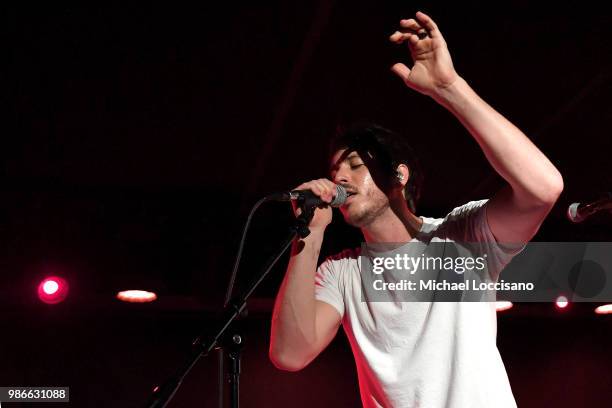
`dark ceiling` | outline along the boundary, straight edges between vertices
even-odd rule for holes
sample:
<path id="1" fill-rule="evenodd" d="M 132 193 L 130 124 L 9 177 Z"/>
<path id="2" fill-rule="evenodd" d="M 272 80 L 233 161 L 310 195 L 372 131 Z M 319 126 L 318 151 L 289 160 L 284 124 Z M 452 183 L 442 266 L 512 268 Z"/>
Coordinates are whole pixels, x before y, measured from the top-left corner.
<path id="1" fill-rule="evenodd" d="M 612 19 L 603 2 L 590 0 L 572 3 L 515 1 L 497 2 L 376 2 L 354 1 L 201 3 L 197 6 L 107 6 L 14 5 L 5 10 L 4 30 L 7 41 L 2 81 L 8 113 L 1 145 L 3 178 L 0 208 L 1 261 L 6 284 L 1 290 L 21 298 L 40 276 L 51 270 L 69 276 L 78 296 L 110 296 L 117 289 L 132 286 L 149 287 L 168 295 L 195 297 L 212 307 L 217 307 L 230 272 L 241 226 L 252 203 L 268 192 L 288 189 L 308 179 L 325 176 L 327 143 L 337 125 L 357 120 L 373 120 L 406 135 L 419 153 L 427 175 L 421 214 L 438 217 L 463 202 L 488 197 L 501 185 L 476 144 L 451 115 L 427 98 L 408 89 L 388 70 L 392 63 L 409 59 L 406 50 L 387 41 L 399 20 L 421 9 L 431 14 L 446 37 L 457 70 L 491 104 L 526 132 L 559 168 L 565 179 L 565 193 L 542 230 L 540 240 L 610 240 L 610 221 L 603 217 L 582 226 L 569 226 L 562 214 L 570 202 L 586 200 L 612 188 L 610 120 Z M 247 247 L 241 281 L 248 280 L 279 241 L 290 219 L 286 205 L 270 205 L 258 214 Z M 359 235 L 338 222 L 333 225 L 324 253 L 359 242 Z M 282 275 L 282 265 L 259 295 L 271 298 Z"/>

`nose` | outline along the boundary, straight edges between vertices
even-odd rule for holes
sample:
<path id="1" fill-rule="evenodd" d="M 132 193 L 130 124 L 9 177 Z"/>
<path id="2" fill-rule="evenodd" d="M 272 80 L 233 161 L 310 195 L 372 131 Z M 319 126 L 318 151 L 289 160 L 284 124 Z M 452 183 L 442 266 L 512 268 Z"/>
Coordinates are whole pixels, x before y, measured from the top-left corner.
<path id="1" fill-rule="evenodd" d="M 336 172 L 334 176 L 332 181 L 337 184 L 349 183 L 350 177 L 349 179 L 348 169 L 344 166 L 340 166 L 340 167 Z"/>

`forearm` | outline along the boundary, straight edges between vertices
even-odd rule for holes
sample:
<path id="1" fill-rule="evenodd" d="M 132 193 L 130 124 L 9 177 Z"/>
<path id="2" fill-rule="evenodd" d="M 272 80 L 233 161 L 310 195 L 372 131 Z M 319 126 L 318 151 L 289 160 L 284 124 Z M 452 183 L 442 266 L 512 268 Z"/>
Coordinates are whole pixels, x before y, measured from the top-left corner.
<path id="1" fill-rule="evenodd" d="M 511 186 L 514 194 L 525 205 L 547 205 L 554 203 L 562 188 L 562 179 L 560 173 L 542 152 L 528 139 L 526 135 L 479 97 L 463 79 L 459 78 L 452 85 L 438 93 L 434 98 L 456 116 L 477 141 L 491 165 Z"/>
<path id="2" fill-rule="evenodd" d="M 323 230 L 311 230 L 311 234 L 304 239 L 295 243 L 292 252 L 287 271 L 278 293 L 274 307 L 272 323 L 270 353 L 271 358 L 278 366 L 293 367 L 298 367 L 308 360 L 313 352 L 316 342 L 316 319 L 315 278 L 318 258 L 323 238 Z"/>

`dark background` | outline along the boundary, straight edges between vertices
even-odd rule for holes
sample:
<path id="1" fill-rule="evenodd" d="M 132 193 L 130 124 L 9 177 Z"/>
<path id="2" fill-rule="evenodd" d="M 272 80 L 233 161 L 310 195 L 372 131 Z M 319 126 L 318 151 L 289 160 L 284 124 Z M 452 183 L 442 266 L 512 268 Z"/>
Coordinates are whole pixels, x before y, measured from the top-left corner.
<path id="1" fill-rule="evenodd" d="M 610 241 L 610 214 L 602 214 L 576 226 L 565 220 L 564 212 L 570 202 L 591 200 L 612 187 L 610 122 L 612 18 L 601 2 L 385 2 L 339 1 L 201 3 L 197 6 L 108 5 L 73 6 L 26 3 L 3 7 L 4 53 L 1 78 L 5 110 L 0 149 L 0 266 L 1 270 L 0 385 L 70 385 L 72 407 L 142 406 L 151 386 L 171 374 L 197 334 L 209 331 L 220 309 L 247 210 L 262 196 L 326 175 L 328 140 L 339 124 L 370 119 L 406 135 L 418 153 L 427 176 L 419 214 L 438 217 L 467 201 L 489 197 L 502 185 L 474 141 L 450 114 L 431 100 L 405 87 L 389 70 L 393 62 L 408 61 L 408 51 L 387 41 L 399 22 L 421 8 L 435 19 L 448 43 L 457 70 L 481 96 L 523 130 L 559 168 L 565 179 L 565 191 L 536 238 L 542 241 Z M 498 344 L 520 407 L 607 406 L 612 395 L 610 373 L 612 331 L 609 317 L 592 314 L 593 305 L 575 305 L 562 314 L 547 304 L 522 304 L 499 316 Z M 269 311 L 286 263 L 285 257 L 257 293 L 244 329 L 248 344 L 244 359 L 242 399 L 244 406 L 357 406 L 359 402 L 354 363 L 343 333 L 307 370 L 290 374 L 275 370 L 267 359 Z M 237 288 L 244 288 L 284 235 L 292 216 L 286 204 L 269 204 L 257 213 L 247 243 Z M 196 367 L 170 406 L 213 406 L 216 396 L 215 355 Z M 66 302 L 52 306 L 39 303 L 35 290 L 40 279 L 49 274 L 62 275 L 72 287 Z M 360 233 L 344 225 L 337 213 L 324 245 L 322 256 L 360 243 Z M 118 289 L 155 289 L 160 300 L 150 305 L 124 305 L 113 298 Z"/>

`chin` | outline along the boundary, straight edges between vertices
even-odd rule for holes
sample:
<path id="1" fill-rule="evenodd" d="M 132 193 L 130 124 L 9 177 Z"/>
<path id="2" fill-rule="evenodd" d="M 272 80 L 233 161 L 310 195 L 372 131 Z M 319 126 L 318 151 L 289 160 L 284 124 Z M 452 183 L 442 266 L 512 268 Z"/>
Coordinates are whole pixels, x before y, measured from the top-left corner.
<path id="1" fill-rule="evenodd" d="M 352 205 L 347 209 L 343 209 L 342 212 L 345 222 L 350 225 L 358 228 L 367 225 L 373 221 L 376 217 L 375 211 L 372 211 L 372 209 L 364 208 L 364 206 L 358 206 Z"/>

